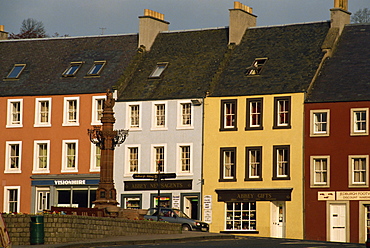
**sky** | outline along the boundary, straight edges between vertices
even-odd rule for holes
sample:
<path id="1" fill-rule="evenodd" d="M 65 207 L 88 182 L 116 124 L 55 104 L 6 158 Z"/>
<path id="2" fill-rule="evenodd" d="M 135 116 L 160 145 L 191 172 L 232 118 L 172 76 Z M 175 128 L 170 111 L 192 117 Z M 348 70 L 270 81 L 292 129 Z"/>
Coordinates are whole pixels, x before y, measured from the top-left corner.
<path id="1" fill-rule="evenodd" d="M 43 22 L 47 34 L 51 36 L 56 33 L 60 35 L 79 36 L 138 33 L 139 25 L 139 16 L 143 15 L 145 9 L 150 9 L 164 14 L 166 21 L 170 22 L 169 30 L 183 30 L 229 26 L 229 9 L 232 9 L 234 0 L 0 0 L 0 25 L 4 25 L 5 31 L 16 34 L 20 32 L 21 23 L 24 19 L 31 18 Z M 334 0 L 237 0 L 242 3 L 253 8 L 253 12 L 257 17 L 257 26 L 264 26 L 321 21 L 330 20 L 330 10 L 334 5 Z M 349 11 L 353 14 L 360 9 L 370 8 L 370 0 L 349 0 Z"/>

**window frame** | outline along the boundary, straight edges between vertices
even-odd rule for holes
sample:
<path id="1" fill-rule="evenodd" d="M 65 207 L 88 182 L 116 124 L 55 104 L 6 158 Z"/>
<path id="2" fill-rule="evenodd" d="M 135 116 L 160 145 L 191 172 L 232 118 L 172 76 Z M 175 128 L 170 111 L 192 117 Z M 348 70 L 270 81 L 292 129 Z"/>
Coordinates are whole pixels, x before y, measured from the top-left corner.
<path id="1" fill-rule="evenodd" d="M 177 164 L 177 174 L 182 174 L 191 175 L 193 172 L 193 144 L 191 143 L 178 143 L 176 144 L 177 150 L 177 160 L 176 158 Z M 189 169 L 188 171 L 184 171 L 182 166 L 183 156 L 182 158 L 183 153 L 182 148 L 185 147 L 189 147 L 189 157 L 187 158 L 189 161 Z"/>
<path id="2" fill-rule="evenodd" d="M 34 142 L 33 165 L 33 169 L 32 173 L 36 174 L 37 173 L 50 173 L 50 140 L 35 140 Z M 46 168 L 40 168 L 39 159 L 40 144 L 45 144 L 47 145 L 46 164 Z"/>
<path id="3" fill-rule="evenodd" d="M 236 172 L 237 172 L 236 169 L 237 164 L 236 161 L 237 156 L 236 151 L 237 153 L 237 148 L 235 147 L 221 147 L 220 150 L 220 169 L 219 182 L 233 182 L 237 181 Z M 231 173 L 231 175 L 230 177 L 226 177 L 225 174 L 225 152 L 231 152 L 231 158 L 232 168 L 230 169 Z"/>
<path id="4" fill-rule="evenodd" d="M 63 77 L 75 77 L 78 72 L 82 66 L 83 62 L 81 61 L 77 61 L 79 62 L 71 62 L 67 68 L 67 70 L 66 68 L 62 74 Z M 72 68 L 77 66 L 77 68 L 76 69 L 72 71 Z M 72 73 L 69 72 L 73 71 L 72 72 Z"/>
<path id="5" fill-rule="evenodd" d="M 291 115 L 292 111 L 291 104 L 291 96 L 283 96 L 279 97 L 274 97 L 274 124 L 273 129 L 290 129 L 291 127 Z M 280 122 L 279 113 L 280 115 L 279 106 L 280 106 L 279 103 L 281 101 L 286 101 L 288 102 L 287 105 L 288 110 L 285 111 L 287 111 L 287 115 L 286 120 L 287 118 L 287 123 L 285 124 L 281 124 Z"/>
<path id="6" fill-rule="evenodd" d="M 9 191 L 12 190 L 17 190 L 17 207 L 16 205 L 17 210 L 16 213 L 19 213 L 20 211 L 20 203 L 21 196 L 20 198 L 21 190 L 21 186 L 4 186 L 4 192 L 3 197 L 4 195 L 3 208 L 3 212 L 9 213 L 10 205 L 10 201 L 9 196 L 10 198 Z"/>
<path id="7" fill-rule="evenodd" d="M 78 160 L 79 156 L 78 147 L 78 140 L 63 140 L 62 143 L 62 167 L 61 172 L 63 173 L 74 172 L 78 172 Z M 68 160 L 67 156 L 71 156 L 69 155 L 68 154 L 68 144 L 75 144 L 75 148 L 74 159 L 75 163 L 74 167 L 68 168 Z"/>
<path id="8" fill-rule="evenodd" d="M 246 111 L 247 109 L 246 118 L 246 126 L 245 130 L 263 130 L 263 98 L 247 98 L 247 102 Z M 260 124 L 258 125 L 253 125 L 252 122 L 252 116 L 251 105 L 254 103 L 259 103 L 260 105 L 260 110 L 259 114 L 260 118 Z"/>
<path id="9" fill-rule="evenodd" d="M 95 145 L 91 143 L 90 154 L 91 154 L 90 159 L 90 172 L 100 172 L 101 159 L 101 151 L 100 147 Z M 97 156 L 99 155 L 100 166 L 97 166 Z M 100 149 L 100 154 L 99 154 L 97 154 L 97 149 Z"/>
<path id="10" fill-rule="evenodd" d="M 151 147 L 151 171 L 155 173 L 158 173 L 157 168 L 157 162 L 156 164 L 157 158 L 156 154 L 157 156 L 156 149 L 159 148 L 163 148 L 163 162 L 162 167 L 163 165 L 163 171 L 160 172 L 167 172 L 167 144 L 163 144 L 163 143 L 161 144 L 152 144 Z"/>
<path id="11" fill-rule="evenodd" d="M 160 101 L 161 102 L 152 102 L 152 126 L 151 130 L 166 130 L 169 128 L 167 127 L 168 121 L 168 104 L 169 103 Z M 157 112 L 157 106 L 160 106 L 158 105 L 163 105 L 164 107 L 164 125 L 157 125 L 157 121 L 158 117 Z"/>
<path id="12" fill-rule="evenodd" d="M 290 180 L 290 145 L 275 145 L 277 146 L 273 146 L 273 175 L 272 180 Z M 280 150 L 284 150 L 287 155 L 286 168 L 286 175 L 279 175 L 278 170 L 279 169 L 278 162 L 278 156 L 277 152 Z"/>
<path id="13" fill-rule="evenodd" d="M 102 125 L 101 120 L 98 120 L 98 101 L 104 100 L 103 101 L 102 108 L 102 112 L 104 108 L 104 101 L 106 100 L 106 96 L 101 95 L 99 96 L 92 96 L 92 116 L 91 125 Z"/>
<path id="14" fill-rule="evenodd" d="M 261 75 L 262 72 L 265 66 L 268 59 L 269 58 L 266 57 L 262 58 L 255 58 L 255 59 L 250 66 L 246 68 L 246 76 L 257 76 Z M 259 63 L 261 61 L 264 63 Z"/>
<path id="15" fill-rule="evenodd" d="M 6 128 L 16 128 L 23 127 L 23 99 L 8 99 L 7 102 L 7 123 Z M 13 123 L 13 105 L 14 103 L 18 103 L 19 105 L 19 114 L 16 115 L 19 115 L 19 123 Z"/>
<path id="16" fill-rule="evenodd" d="M 351 188 L 368 188 L 369 186 L 369 155 L 349 155 L 348 158 L 348 187 Z M 356 159 L 365 159 L 365 172 L 364 179 L 365 177 L 365 182 L 354 182 L 354 175 L 353 160 Z"/>
<path id="17" fill-rule="evenodd" d="M 22 141 L 6 141 L 5 144 L 6 144 L 5 153 L 5 168 L 4 173 L 22 173 L 21 169 L 22 161 Z M 18 159 L 17 168 L 11 168 L 12 161 L 11 163 L 11 161 L 13 156 L 11 154 L 12 149 L 11 148 L 12 145 L 17 145 L 18 147 Z"/>
<path id="18" fill-rule="evenodd" d="M 158 62 L 155 67 L 152 71 L 150 75 L 149 76 L 150 79 L 157 79 L 162 77 L 163 76 L 163 72 L 165 71 L 168 66 L 169 63 L 167 62 Z"/>
<path id="19" fill-rule="evenodd" d="M 106 61 L 104 60 L 102 61 L 94 61 L 94 63 L 87 73 L 86 75 L 89 77 L 95 77 L 100 76 L 100 75 L 104 68 L 106 64 Z M 92 73 L 95 69 L 98 66 L 96 65 L 101 65 L 101 67 L 96 73 Z"/>
<path id="20" fill-rule="evenodd" d="M 329 136 L 330 134 L 330 109 L 316 109 L 314 110 L 310 110 L 310 137 L 318 137 Z M 324 132 L 317 132 L 316 129 L 316 114 L 320 114 L 322 113 L 326 113 L 326 120 L 327 118 L 326 125 L 326 131 Z"/>
<path id="21" fill-rule="evenodd" d="M 262 181 L 262 164 L 263 162 L 262 157 L 263 159 L 262 152 L 262 146 L 256 146 L 254 147 L 246 147 L 245 150 L 246 153 L 245 154 L 246 158 L 245 163 L 246 163 L 245 168 L 245 181 Z M 250 157 L 251 159 L 250 152 L 255 151 L 259 152 L 259 157 L 258 155 L 259 161 L 259 163 L 257 167 L 257 176 L 251 176 L 251 168 Z"/>
<path id="22" fill-rule="evenodd" d="M 36 98 L 35 101 L 35 118 L 34 127 L 51 127 L 52 102 L 52 98 Z M 45 122 L 42 121 L 42 108 L 41 103 L 44 102 L 48 102 L 48 111 L 47 109 L 48 120 Z"/>
<path id="23" fill-rule="evenodd" d="M 6 78 L 8 80 L 15 80 L 19 79 L 20 76 L 24 70 L 26 66 L 26 64 L 14 64 L 14 65 L 11 70 L 8 74 Z M 22 67 L 20 71 L 14 76 L 12 77 L 10 77 L 13 72 L 17 67 Z"/>
<path id="24" fill-rule="evenodd" d="M 220 120 L 220 131 L 236 131 L 238 130 L 237 125 L 237 99 L 229 99 L 225 100 L 221 100 Z M 233 107 L 232 108 L 233 113 L 231 113 L 232 117 L 231 122 L 233 122 L 233 125 L 231 126 L 227 126 L 227 114 L 225 110 L 226 106 L 226 104 L 232 104 Z"/>
<path id="25" fill-rule="evenodd" d="M 351 122 L 350 129 L 351 127 L 350 134 L 352 136 L 362 136 L 369 135 L 369 108 L 351 108 L 350 110 Z M 366 120 L 365 126 L 365 130 L 363 131 L 356 131 L 356 120 L 355 113 L 358 112 L 365 112 Z"/>
<path id="26" fill-rule="evenodd" d="M 130 102 L 126 104 L 127 117 L 126 126 L 130 131 L 138 131 L 142 130 L 142 103 L 140 102 Z M 131 118 L 132 116 L 132 111 L 131 111 L 133 106 L 138 106 L 138 126 L 132 126 Z"/>
<path id="27" fill-rule="evenodd" d="M 63 118 L 63 122 L 62 126 L 79 126 L 79 122 L 80 106 L 80 98 L 78 97 L 64 97 L 64 101 Z M 76 101 L 76 107 L 75 112 L 76 118 L 75 122 L 71 122 L 69 119 L 69 102 L 71 102 L 72 101 Z"/>
<path id="28" fill-rule="evenodd" d="M 127 176 L 131 176 L 136 173 L 139 173 L 141 170 L 140 166 L 141 164 L 141 145 L 139 144 L 127 144 L 129 145 L 125 145 L 125 168 L 124 175 Z M 137 150 L 137 171 L 132 172 L 130 171 L 131 169 L 131 154 L 130 152 L 132 148 L 136 148 Z"/>
<path id="29" fill-rule="evenodd" d="M 237 232 L 254 233 L 258 233 L 257 228 L 257 202 L 255 201 L 251 201 L 249 202 L 225 202 L 225 211 L 224 228 L 225 232 Z M 251 227 L 252 225 L 253 220 L 255 225 L 254 224 L 255 229 L 236 229 L 234 228 L 236 223 L 239 222 L 241 227 L 243 222 L 247 222 L 250 224 L 247 226 Z M 248 212 L 249 214 L 246 214 L 245 217 L 249 217 L 249 219 L 243 219 L 243 212 Z M 233 228 L 227 228 L 228 220 Z M 228 204 L 232 204 L 232 210 L 228 209 Z M 240 206 L 240 210 L 236 208 L 236 204 L 241 204 Z M 248 204 L 248 208 L 246 209 L 241 205 Z M 235 214 L 236 212 L 240 212 L 240 215 Z M 254 205 L 254 209 L 250 206 Z M 251 213 L 255 212 L 254 213 L 253 217 Z M 254 219 L 250 219 L 253 218 L 254 216 Z"/>
<path id="30" fill-rule="evenodd" d="M 192 129 L 194 128 L 193 123 L 194 110 L 194 106 L 191 101 L 192 100 L 186 100 L 184 101 L 178 101 L 177 110 L 178 114 L 176 115 L 178 116 L 177 121 L 177 129 Z M 189 114 L 190 124 L 183 124 L 184 118 L 184 112 L 183 112 L 185 103 L 186 105 L 190 104 L 190 112 Z"/>
<path id="31" fill-rule="evenodd" d="M 329 188 L 330 186 L 330 157 L 329 155 L 325 156 L 319 156 L 313 155 L 315 156 L 310 156 L 310 187 L 313 188 Z M 316 169 L 315 164 L 316 160 L 326 160 L 326 182 L 318 182 L 314 179 L 316 179 Z"/>

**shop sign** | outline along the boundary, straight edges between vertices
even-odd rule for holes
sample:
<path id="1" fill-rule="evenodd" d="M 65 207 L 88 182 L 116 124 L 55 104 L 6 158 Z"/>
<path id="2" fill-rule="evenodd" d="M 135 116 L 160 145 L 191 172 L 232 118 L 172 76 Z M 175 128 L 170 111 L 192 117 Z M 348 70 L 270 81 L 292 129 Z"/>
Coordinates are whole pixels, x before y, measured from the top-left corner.
<path id="1" fill-rule="evenodd" d="M 218 202 L 232 202 L 263 201 L 291 201 L 291 193 L 292 189 L 266 189 L 236 190 L 232 190 L 226 189 L 228 190 L 215 190 L 218 195 Z"/>
<path id="2" fill-rule="evenodd" d="M 318 199 L 319 201 L 330 200 L 335 200 L 335 192 L 330 192 L 326 191 L 328 192 L 318 192 Z"/>
<path id="3" fill-rule="evenodd" d="M 147 190 L 158 190 L 158 182 L 154 181 L 125 181 L 124 184 L 124 190 L 126 191 Z M 160 185 L 160 189 L 163 190 L 175 190 L 192 189 L 192 180 L 164 180 L 166 181 L 161 181 Z"/>
<path id="4" fill-rule="evenodd" d="M 172 198 L 172 207 L 178 209 L 180 209 L 180 196 L 178 195 L 174 195 Z"/>
<path id="5" fill-rule="evenodd" d="M 205 195 L 204 198 L 204 209 L 210 210 L 211 208 L 212 210 L 212 196 L 210 195 Z"/>
<path id="6" fill-rule="evenodd" d="M 54 179 L 55 180 L 32 180 L 31 183 L 32 186 L 50 186 L 54 185 L 59 186 L 78 185 L 98 185 L 99 183 L 99 179 L 62 179 L 58 180 Z"/>
<path id="7" fill-rule="evenodd" d="M 86 180 L 54 180 L 54 185 L 84 185 L 86 184 Z"/>
<path id="8" fill-rule="evenodd" d="M 212 224 L 212 210 L 205 210 L 204 213 L 204 221 L 210 224 L 211 222 Z"/>
<path id="9" fill-rule="evenodd" d="M 336 194 L 336 200 L 370 200 L 370 191 L 337 191 Z"/>

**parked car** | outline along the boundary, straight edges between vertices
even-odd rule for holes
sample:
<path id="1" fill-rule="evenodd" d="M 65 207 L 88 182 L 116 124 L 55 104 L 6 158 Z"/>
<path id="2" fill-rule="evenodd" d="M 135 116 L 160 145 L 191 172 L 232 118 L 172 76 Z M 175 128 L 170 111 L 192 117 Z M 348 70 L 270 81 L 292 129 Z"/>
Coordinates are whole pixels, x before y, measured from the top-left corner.
<path id="1" fill-rule="evenodd" d="M 178 209 L 166 208 L 160 207 L 159 212 L 159 217 L 158 214 L 158 209 L 156 208 L 152 208 L 148 209 L 147 213 L 144 217 L 144 219 L 156 221 L 158 220 L 161 221 L 165 221 L 171 223 L 178 223 L 182 225 L 182 230 L 185 231 L 192 231 L 194 230 L 199 231 L 203 231 L 208 232 L 209 230 L 209 224 L 201 221 L 192 219 L 187 216 L 184 212 Z"/>

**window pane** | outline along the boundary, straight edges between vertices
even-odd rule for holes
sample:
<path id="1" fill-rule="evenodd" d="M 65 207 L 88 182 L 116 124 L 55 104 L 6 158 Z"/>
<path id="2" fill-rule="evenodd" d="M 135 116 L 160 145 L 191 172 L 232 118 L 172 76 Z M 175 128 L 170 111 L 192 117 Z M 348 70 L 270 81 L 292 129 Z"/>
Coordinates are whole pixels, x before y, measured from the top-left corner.
<path id="1" fill-rule="evenodd" d="M 130 159 L 129 164 L 130 162 L 130 172 L 137 172 L 138 170 L 138 148 L 136 147 L 132 148 L 129 148 L 129 153 L 130 153 L 129 155 Z"/>
<path id="2" fill-rule="evenodd" d="M 11 105 L 11 124 L 20 124 L 20 108 L 21 106 L 20 102 L 12 102 Z"/>
<path id="3" fill-rule="evenodd" d="M 40 101 L 40 122 L 43 123 L 48 123 L 49 119 L 49 102 L 47 101 Z"/>
<path id="4" fill-rule="evenodd" d="M 165 125 L 165 105 L 163 104 L 154 105 L 156 106 L 156 126 L 159 127 L 164 127 Z"/>
<path id="5" fill-rule="evenodd" d="M 155 150 L 155 155 L 156 171 L 164 172 L 164 147 L 156 147 Z"/>
<path id="6" fill-rule="evenodd" d="M 20 74 L 25 66 L 26 65 L 17 65 L 19 66 L 14 66 L 12 70 L 9 74 L 7 78 L 11 79 L 15 79 L 19 77 Z"/>
<path id="7" fill-rule="evenodd" d="M 182 172 L 190 172 L 190 146 L 182 146 L 181 149 L 181 168 Z"/>
<path id="8" fill-rule="evenodd" d="M 189 103 L 184 103 L 186 104 L 181 104 L 182 110 L 182 125 L 187 126 L 187 125 L 191 125 L 191 104 Z"/>
<path id="9" fill-rule="evenodd" d="M 226 214 L 226 230 L 256 230 L 256 203 L 254 202 L 229 202 L 225 204 L 227 209 Z"/>
<path id="10" fill-rule="evenodd" d="M 130 126 L 133 127 L 139 127 L 139 105 L 134 105 L 130 106 Z"/>
<path id="11" fill-rule="evenodd" d="M 77 100 L 69 100 L 68 103 L 68 122 L 74 123 L 77 122 Z"/>
<path id="12" fill-rule="evenodd" d="M 19 144 L 14 144 L 10 145 L 10 168 L 13 169 L 18 169 L 19 167 L 19 159 L 20 153 L 19 149 Z"/>
<path id="13" fill-rule="evenodd" d="M 67 168 L 75 168 L 76 163 L 75 158 L 76 160 L 76 144 L 74 143 L 68 143 L 67 146 Z"/>
<path id="14" fill-rule="evenodd" d="M 38 164 L 38 168 L 42 169 L 47 168 L 47 144 L 45 143 L 38 145 L 38 159 L 39 163 Z"/>
<path id="15" fill-rule="evenodd" d="M 224 178 L 232 178 L 235 176 L 234 173 L 235 169 L 234 166 L 234 157 L 235 155 L 233 151 L 225 151 L 223 152 L 224 166 Z"/>

